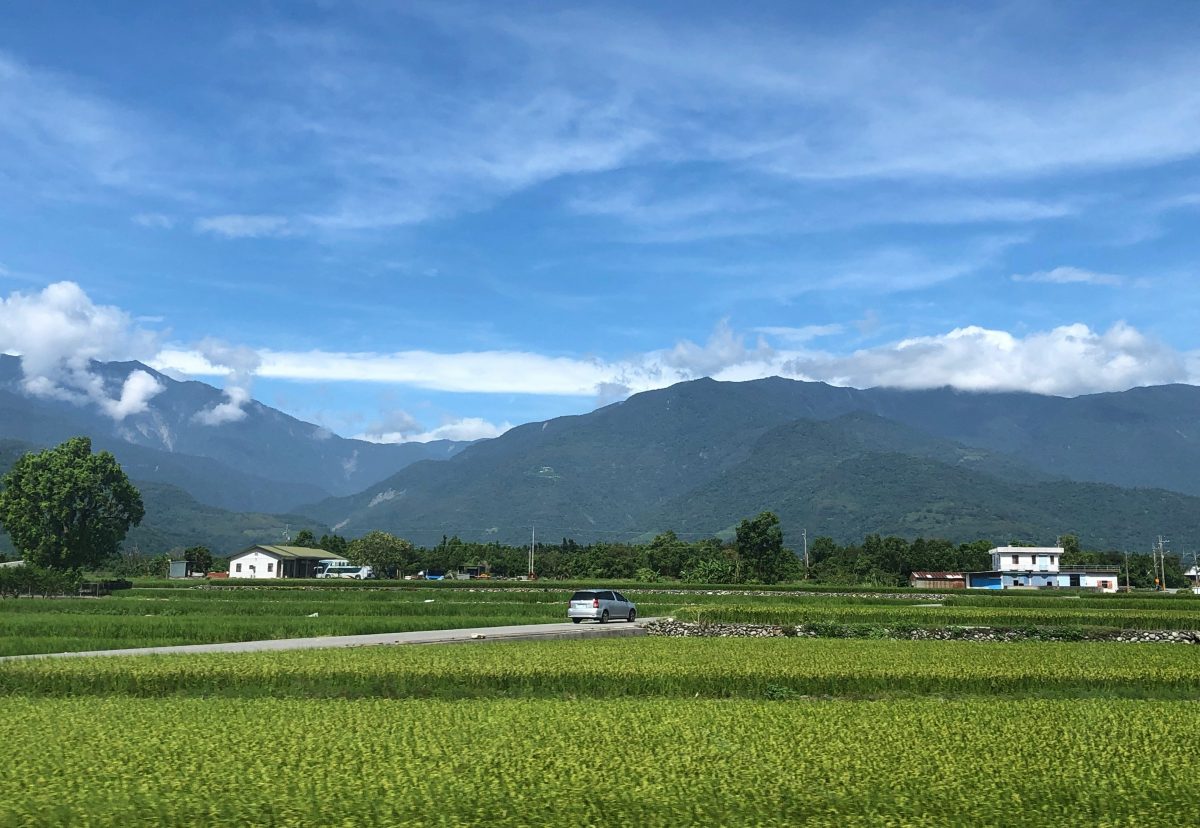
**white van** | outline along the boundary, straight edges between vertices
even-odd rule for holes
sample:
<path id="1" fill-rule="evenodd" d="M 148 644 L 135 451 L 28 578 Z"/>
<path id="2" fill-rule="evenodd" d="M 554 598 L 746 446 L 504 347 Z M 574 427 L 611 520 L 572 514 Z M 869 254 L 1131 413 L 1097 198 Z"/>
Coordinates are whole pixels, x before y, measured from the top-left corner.
<path id="1" fill-rule="evenodd" d="M 336 578 L 367 579 L 374 578 L 372 567 L 355 565 L 344 561 L 328 566 L 316 574 L 316 578 Z"/>

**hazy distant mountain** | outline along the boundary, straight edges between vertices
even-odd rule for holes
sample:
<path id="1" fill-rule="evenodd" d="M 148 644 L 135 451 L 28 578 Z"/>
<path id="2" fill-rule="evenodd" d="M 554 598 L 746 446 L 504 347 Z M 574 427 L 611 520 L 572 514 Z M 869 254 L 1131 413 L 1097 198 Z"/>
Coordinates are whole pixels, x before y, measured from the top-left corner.
<path id="1" fill-rule="evenodd" d="M 1161 489 L 1200 493 L 1200 388 L 1174 386 L 1070 399 L 1024 394 L 974 394 L 945 389 L 927 391 L 857 390 L 773 378 L 741 384 L 700 380 L 642 394 L 589 414 L 526 425 L 471 447 L 446 463 L 417 463 L 357 495 L 325 501 L 306 510 L 352 535 L 380 527 L 428 544 L 444 533 L 484 539 L 527 539 L 532 524 L 547 536 L 598 539 L 669 529 L 703 532 L 719 531 L 766 507 L 780 510 L 788 527 L 850 539 L 874 530 L 965 538 L 985 537 L 1052 540 L 1055 534 L 1074 531 L 1097 544 L 1143 545 L 1153 533 L 1187 528 L 1200 500 Z M 1156 482 L 1157 491 L 1118 489 Z"/>
<path id="2" fill-rule="evenodd" d="M 218 555 L 231 553 L 256 543 L 281 542 L 289 531 L 293 535 L 302 528 L 311 528 L 318 537 L 328 530 L 323 524 L 308 517 L 297 515 L 230 511 L 202 504 L 177 487 L 133 478 L 141 493 L 146 514 L 142 524 L 129 532 L 124 545 L 126 549 L 136 548 L 145 555 L 157 555 L 179 546 L 206 545 Z M 17 441 L 0 439 L 0 474 L 6 472 L 20 455 L 36 447 Z M 8 536 L 0 530 L 0 551 L 10 555 L 14 552 Z"/>
<path id="3" fill-rule="evenodd" d="M 116 396 L 126 377 L 134 370 L 146 371 L 165 387 L 151 400 L 148 411 L 115 422 L 92 405 L 78 406 L 68 402 L 28 396 L 20 389 L 21 367 L 17 357 L 0 356 L 0 436 L 46 447 L 76 435 L 90 435 L 96 448 L 112 451 L 132 478 L 177 486 L 202 503 L 242 511 L 282 511 L 329 496 L 354 493 L 419 459 L 448 459 L 468 444 L 449 441 L 387 445 L 343 438 L 254 401 L 246 404 L 244 419 L 213 426 L 201 424 L 196 415 L 225 400 L 222 391 L 202 382 L 179 382 L 136 362 L 94 364 L 94 370 Z"/>

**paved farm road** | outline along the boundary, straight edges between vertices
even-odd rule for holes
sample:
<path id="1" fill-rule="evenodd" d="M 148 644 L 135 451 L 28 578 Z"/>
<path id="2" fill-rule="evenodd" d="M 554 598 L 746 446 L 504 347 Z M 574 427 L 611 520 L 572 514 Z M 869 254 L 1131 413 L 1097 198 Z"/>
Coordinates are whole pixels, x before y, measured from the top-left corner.
<path id="1" fill-rule="evenodd" d="M 253 652 L 405 644 L 465 643 L 495 641 L 517 641 L 604 637 L 638 636 L 646 634 L 643 625 L 655 619 L 647 618 L 633 622 L 612 622 L 603 625 L 589 622 L 578 624 L 567 622 L 446 630 L 301 638 L 223 643 L 167 646 L 11 656 L 0 658 L 0 662 L 23 659 L 132 655 Z"/>

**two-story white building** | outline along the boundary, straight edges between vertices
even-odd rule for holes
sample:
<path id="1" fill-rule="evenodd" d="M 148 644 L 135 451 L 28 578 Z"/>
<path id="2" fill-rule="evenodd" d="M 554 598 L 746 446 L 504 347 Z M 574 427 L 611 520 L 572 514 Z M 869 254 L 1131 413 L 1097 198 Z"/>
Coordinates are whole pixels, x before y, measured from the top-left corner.
<path id="1" fill-rule="evenodd" d="M 966 573 L 966 587 L 975 589 L 1084 588 L 1108 592 L 1117 592 L 1119 568 L 1103 566 L 1061 566 L 1061 556 L 1065 553 L 1062 547 L 1025 547 L 1006 546 L 990 549 L 992 570 Z"/>

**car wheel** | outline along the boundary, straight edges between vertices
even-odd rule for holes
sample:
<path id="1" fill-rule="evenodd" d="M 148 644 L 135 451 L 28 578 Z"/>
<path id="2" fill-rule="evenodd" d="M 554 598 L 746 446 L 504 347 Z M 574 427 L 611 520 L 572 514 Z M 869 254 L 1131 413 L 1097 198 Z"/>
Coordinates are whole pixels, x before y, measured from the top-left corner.
<path id="1" fill-rule="evenodd" d="M 571 621 L 576 624 L 580 623 L 582 619 L 578 618 L 572 618 Z"/>
<path id="2" fill-rule="evenodd" d="M 609 614 L 608 610 L 604 610 L 598 622 L 602 624 L 607 623 L 609 618 Z"/>
<path id="3" fill-rule="evenodd" d="M 634 622 L 636 617 L 636 612 L 634 609 L 630 609 L 627 619 L 630 623 Z"/>

